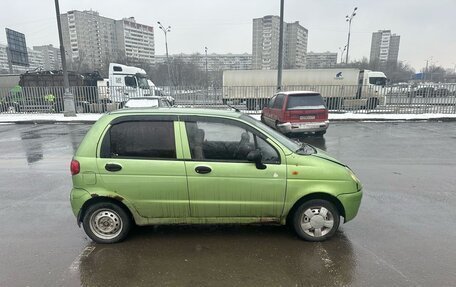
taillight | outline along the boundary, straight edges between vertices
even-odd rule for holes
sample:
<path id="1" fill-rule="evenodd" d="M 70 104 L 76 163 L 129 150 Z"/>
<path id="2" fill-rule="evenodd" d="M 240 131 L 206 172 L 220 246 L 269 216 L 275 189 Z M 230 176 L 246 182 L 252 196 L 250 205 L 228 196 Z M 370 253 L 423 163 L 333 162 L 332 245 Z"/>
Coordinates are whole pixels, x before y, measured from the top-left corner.
<path id="1" fill-rule="evenodd" d="M 71 162 L 70 166 L 71 174 L 73 175 L 77 175 L 80 171 L 80 163 L 78 161 L 73 159 Z"/>

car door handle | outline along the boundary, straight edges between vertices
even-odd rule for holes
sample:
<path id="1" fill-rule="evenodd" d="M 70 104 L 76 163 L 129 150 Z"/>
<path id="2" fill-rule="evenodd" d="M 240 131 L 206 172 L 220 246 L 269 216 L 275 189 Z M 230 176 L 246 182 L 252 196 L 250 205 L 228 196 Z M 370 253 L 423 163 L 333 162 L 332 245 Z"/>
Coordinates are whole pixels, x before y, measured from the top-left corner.
<path id="1" fill-rule="evenodd" d="M 122 166 L 118 164 L 114 163 L 107 163 L 105 166 L 105 168 L 107 171 L 116 172 L 121 170 L 122 168 Z"/>
<path id="2" fill-rule="evenodd" d="M 195 169 L 196 173 L 201 174 L 206 174 L 211 172 L 213 170 L 210 167 L 206 166 L 197 166 Z"/>

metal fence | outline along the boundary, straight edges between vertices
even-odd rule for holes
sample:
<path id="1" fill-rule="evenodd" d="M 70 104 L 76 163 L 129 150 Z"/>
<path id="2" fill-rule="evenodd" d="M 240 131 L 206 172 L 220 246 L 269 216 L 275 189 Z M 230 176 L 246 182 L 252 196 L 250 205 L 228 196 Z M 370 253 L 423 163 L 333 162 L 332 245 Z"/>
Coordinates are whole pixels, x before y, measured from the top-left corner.
<path id="1" fill-rule="evenodd" d="M 69 88 L 75 98 L 75 108 L 78 113 L 102 113 L 122 108 L 126 101 L 131 98 L 153 95 L 165 96 L 178 107 L 197 107 L 226 109 L 229 105 L 248 113 L 257 113 L 264 107 L 275 92 L 275 86 L 245 86 L 241 87 L 227 86 L 217 88 L 193 87 L 163 87 L 151 89 L 144 89 L 128 87 L 116 87 L 100 86 L 76 87 Z M 284 86 L 283 91 L 315 91 L 322 95 L 330 112 L 377 113 L 411 113 L 416 114 L 425 113 L 456 114 L 456 84 L 429 84 L 418 86 L 392 86 L 388 87 L 368 86 L 337 86 L 333 85 L 289 86 Z M 63 101 L 64 87 L 16 87 L 12 89 L 0 88 L 0 113 L 59 113 L 64 111 Z"/>

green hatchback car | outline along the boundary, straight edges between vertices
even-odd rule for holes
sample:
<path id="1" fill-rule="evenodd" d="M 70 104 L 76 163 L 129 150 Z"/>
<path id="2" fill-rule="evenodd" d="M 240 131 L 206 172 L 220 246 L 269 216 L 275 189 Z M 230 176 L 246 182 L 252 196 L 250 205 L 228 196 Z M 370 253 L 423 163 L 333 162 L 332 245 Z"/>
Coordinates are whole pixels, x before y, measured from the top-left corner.
<path id="1" fill-rule="evenodd" d="M 97 243 L 114 243 L 125 239 L 132 225 L 184 224 L 263 223 L 290 224 L 300 238 L 311 241 L 322 241 L 334 235 L 339 226 L 341 216 L 346 223 L 356 216 L 362 199 L 362 185 L 350 168 L 318 149 L 311 146 L 293 141 L 249 116 L 238 112 L 216 110 L 157 108 L 151 109 L 120 110 L 103 115 L 90 129 L 81 143 L 71 163 L 73 187 L 70 197 L 73 212 L 89 237 Z"/>

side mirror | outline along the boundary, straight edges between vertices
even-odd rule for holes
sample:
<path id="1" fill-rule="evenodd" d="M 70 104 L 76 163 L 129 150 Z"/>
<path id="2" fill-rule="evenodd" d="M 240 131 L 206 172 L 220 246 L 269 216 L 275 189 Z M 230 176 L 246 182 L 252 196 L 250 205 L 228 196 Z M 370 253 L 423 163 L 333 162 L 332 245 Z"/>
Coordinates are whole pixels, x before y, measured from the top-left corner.
<path id="1" fill-rule="evenodd" d="M 258 150 L 253 150 L 255 151 L 250 151 L 247 155 L 247 160 L 255 163 L 257 169 L 262 169 L 260 170 L 266 169 L 267 166 L 266 165 L 262 163 L 262 155 L 260 151 Z"/>

